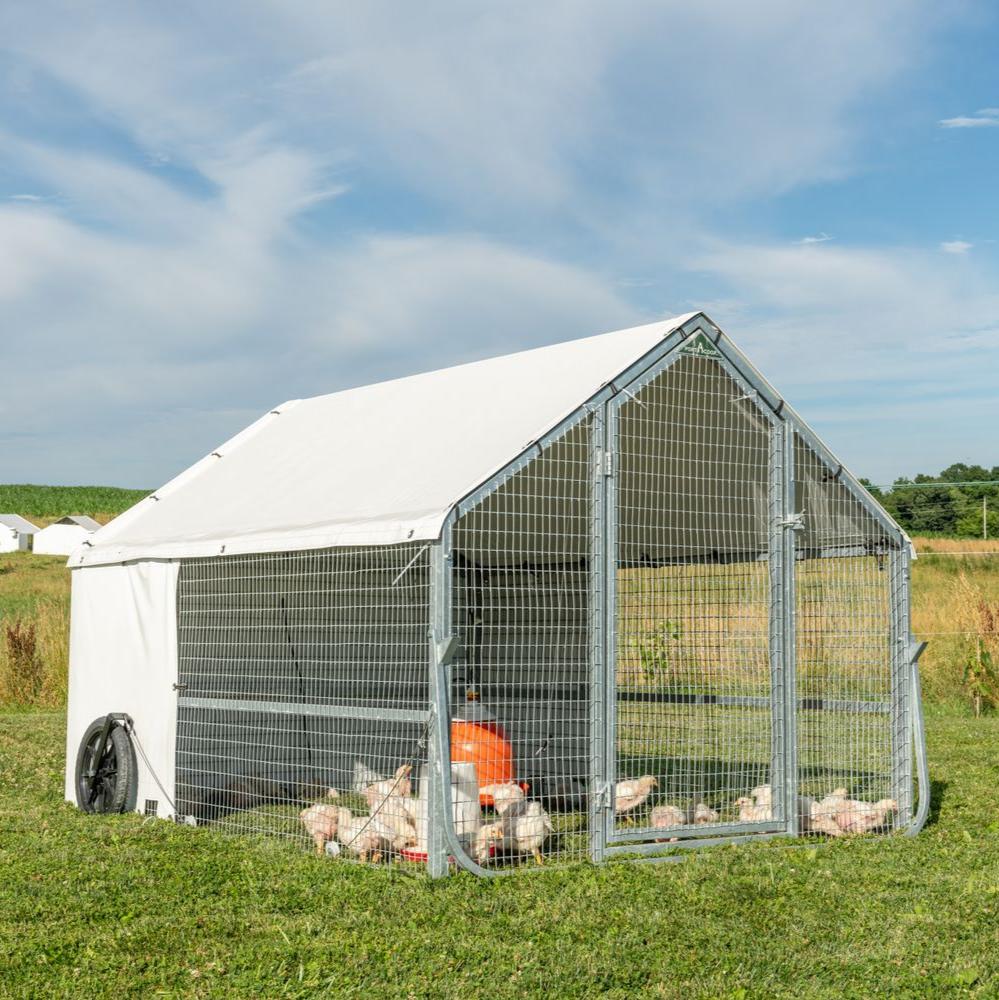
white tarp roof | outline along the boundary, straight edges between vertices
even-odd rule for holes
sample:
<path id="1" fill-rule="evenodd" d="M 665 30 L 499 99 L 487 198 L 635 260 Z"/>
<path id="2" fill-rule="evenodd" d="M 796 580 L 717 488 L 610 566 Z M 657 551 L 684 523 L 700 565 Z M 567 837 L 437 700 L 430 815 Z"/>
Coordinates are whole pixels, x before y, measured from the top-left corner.
<path id="1" fill-rule="evenodd" d="M 74 525 L 84 528 L 89 531 L 97 531 L 101 526 L 96 520 L 86 515 L 67 515 L 54 522 L 53 525 Z"/>
<path id="2" fill-rule="evenodd" d="M 144 558 L 170 558 L 389 543 L 436 538 L 453 505 L 511 461 L 696 313 L 652 324 L 281 405 L 95 534 L 70 560 L 73 566 L 115 563 Z"/>
<path id="3" fill-rule="evenodd" d="M 38 527 L 19 515 L 13 514 L 0 514 L 0 524 L 16 531 L 21 534 L 33 534 L 39 530 Z"/>

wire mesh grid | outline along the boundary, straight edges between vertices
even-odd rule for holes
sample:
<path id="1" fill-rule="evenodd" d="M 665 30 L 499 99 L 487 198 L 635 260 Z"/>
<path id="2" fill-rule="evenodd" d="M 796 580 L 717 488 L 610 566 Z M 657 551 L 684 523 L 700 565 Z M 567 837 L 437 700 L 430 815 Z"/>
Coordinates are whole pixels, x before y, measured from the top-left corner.
<path id="1" fill-rule="evenodd" d="M 429 545 L 406 545 L 199 559 L 182 562 L 179 581 L 179 684 L 177 744 L 177 804 L 180 815 L 233 832 L 276 835 L 342 858 L 419 860 L 426 849 L 426 759 L 428 712 Z"/>
<path id="2" fill-rule="evenodd" d="M 654 830 L 662 839 L 707 834 L 720 827 L 761 821 L 742 800 L 753 789 L 769 783 L 775 742 L 770 635 L 771 584 L 768 563 L 770 451 L 773 428 L 751 397 L 715 359 L 685 355 L 620 405 L 617 416 L 616 527 L 616 590 L 615 835 L 635 840 Z"/>
<path id="3" fill-rule="evenodd" d="M 899 645 L 907 638 L 907 623 L 900 614 L 901 591 L 905 586 L 900 536 L 890 535 L 797 434 L 795 440 L 795 477 L 798 505 L 805 515 L 796 539 L 796 608 L 797 686 L 800 709 L 797 726 L 800 793 L 813 803 L 811 830 L 833 836 L 892 829 L 909 822 L 912 781 L 909 690 Z"/>
<path id="4" fill-rule="evenodd" d="M 481 789 L 482 816 L 475 859 L 499 866 L 544 858 L 577 859 L 588 856 L 587 795 L 590 762 L 589 691 L 591 611 L 590 607 L 592 516 L 592 418 L 587 416 L 457 521 L 453 536 L 453 628 L 463 647 L 451 674 L 451 760 L 474 770 Z"/>

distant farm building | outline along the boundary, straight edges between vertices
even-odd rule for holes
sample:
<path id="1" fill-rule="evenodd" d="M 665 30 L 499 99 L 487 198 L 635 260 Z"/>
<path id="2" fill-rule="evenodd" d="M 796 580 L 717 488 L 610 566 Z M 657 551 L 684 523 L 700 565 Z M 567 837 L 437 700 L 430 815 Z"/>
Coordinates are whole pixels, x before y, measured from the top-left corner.
<path id="1" fill-rule="evenodd" d="M 19 515 L 13 514 L 0 514 L 0 552 L 25 551 L 29 549 L 32 535 L 39 531 L 38 527 Z"/>
<path id="2" fill-rule="evenodd" d="M 68 555 L 90 537 L 100 526 L 93 518 L 83 515 L 70 515 L 61 519 L 35 533 L 33 549 L 36 554 Z"/>

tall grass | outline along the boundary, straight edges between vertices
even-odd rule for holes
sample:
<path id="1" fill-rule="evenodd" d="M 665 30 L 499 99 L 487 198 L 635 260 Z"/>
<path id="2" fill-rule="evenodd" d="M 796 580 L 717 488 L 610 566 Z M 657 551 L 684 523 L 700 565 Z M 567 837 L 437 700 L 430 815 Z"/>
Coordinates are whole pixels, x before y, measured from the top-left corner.
<path id="1" fill-rule="evenodd" d="M 43 601 L 37 605 L 31 617 L 5 620 L 0 631 L 0 705 L 57 707 L 65 704 L 67 695 L 69 612 L 66 603 Z"/>
<path id="2" fill-rule="evenodd" d="M 623 571 L 619 586 L 622 635 L 631 638 L 619 661 L 619 677 L 627 683 L 697 686 L 725 685 L 730 691 L 766 683 L 768 676 L 766 640 L 767 616 L 765 583 L 740 584 L 733 576 L 739 568 L 718 566 L 713 578 L 700 566 L 641 571 L 647 575 L 639 581 L 636 570 Z M 970 708 L 974 702 L 966 667 L 983 631 L 980 603 L 999 608 L 999 543 L 916 539 L 917 548 L 923 553 L 913 566 L 913 626 L 917 637 L 930 641 L 920 665 L 926 701 Z M 64 704 L 67 687 L 69 603 L 69 574 L 61 557 L 46 557 L 25 553 L 0 554 L 0 703 Z M 875 652 L 854 648 L 839 653 L 822 639 L 826 632 L 846 633 L 856 610 L 847 603 L 825 601 L 814 590 L 815 581 L 805 571 L 799 595 L 812 594 L 810 628 L 800 628 L 800 668 L 807 687 L 814 693 L 822 688 L 825 673 L 843 671 L 850 655 L 869 659 Z M 37 690 L 25 680 L 24 653 L 6 641 L 6 628 L 17 626 L 23 636 L 31 627 L 41 667 L 41 683 Z M 682 620 L 682 606 L 695 595 L 702 625 Z M 648 615 L 650 593 L 662 594 L 662 615 Z M 999 665 L 999 648 L 983 647 Z M 989 707 L 988 697 L 978 700 L 983 711 Z M 962 551 L 962 555 L 943 555 L 938 552 Z M 766 574 L 762 564 L 752 572 Z"/>

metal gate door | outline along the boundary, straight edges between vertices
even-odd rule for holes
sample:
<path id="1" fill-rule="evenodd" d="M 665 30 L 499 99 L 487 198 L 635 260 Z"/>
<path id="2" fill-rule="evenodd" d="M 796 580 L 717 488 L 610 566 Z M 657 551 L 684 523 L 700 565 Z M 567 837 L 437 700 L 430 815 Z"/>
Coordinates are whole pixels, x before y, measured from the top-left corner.
<path id="1" fill-rule="evenodd" d="M 603 472 L 607 601 L 604 660 L 608 667 L 603 833 L 607 854 L 661 850 L 663 842 L 697 843 L 706 838 L 787 832 L 785 698 L 784 657 L 784 553 L 789 504 L 783 471 L 787 428 L 703 335 L 622 389 L 607 405 Z"/>

